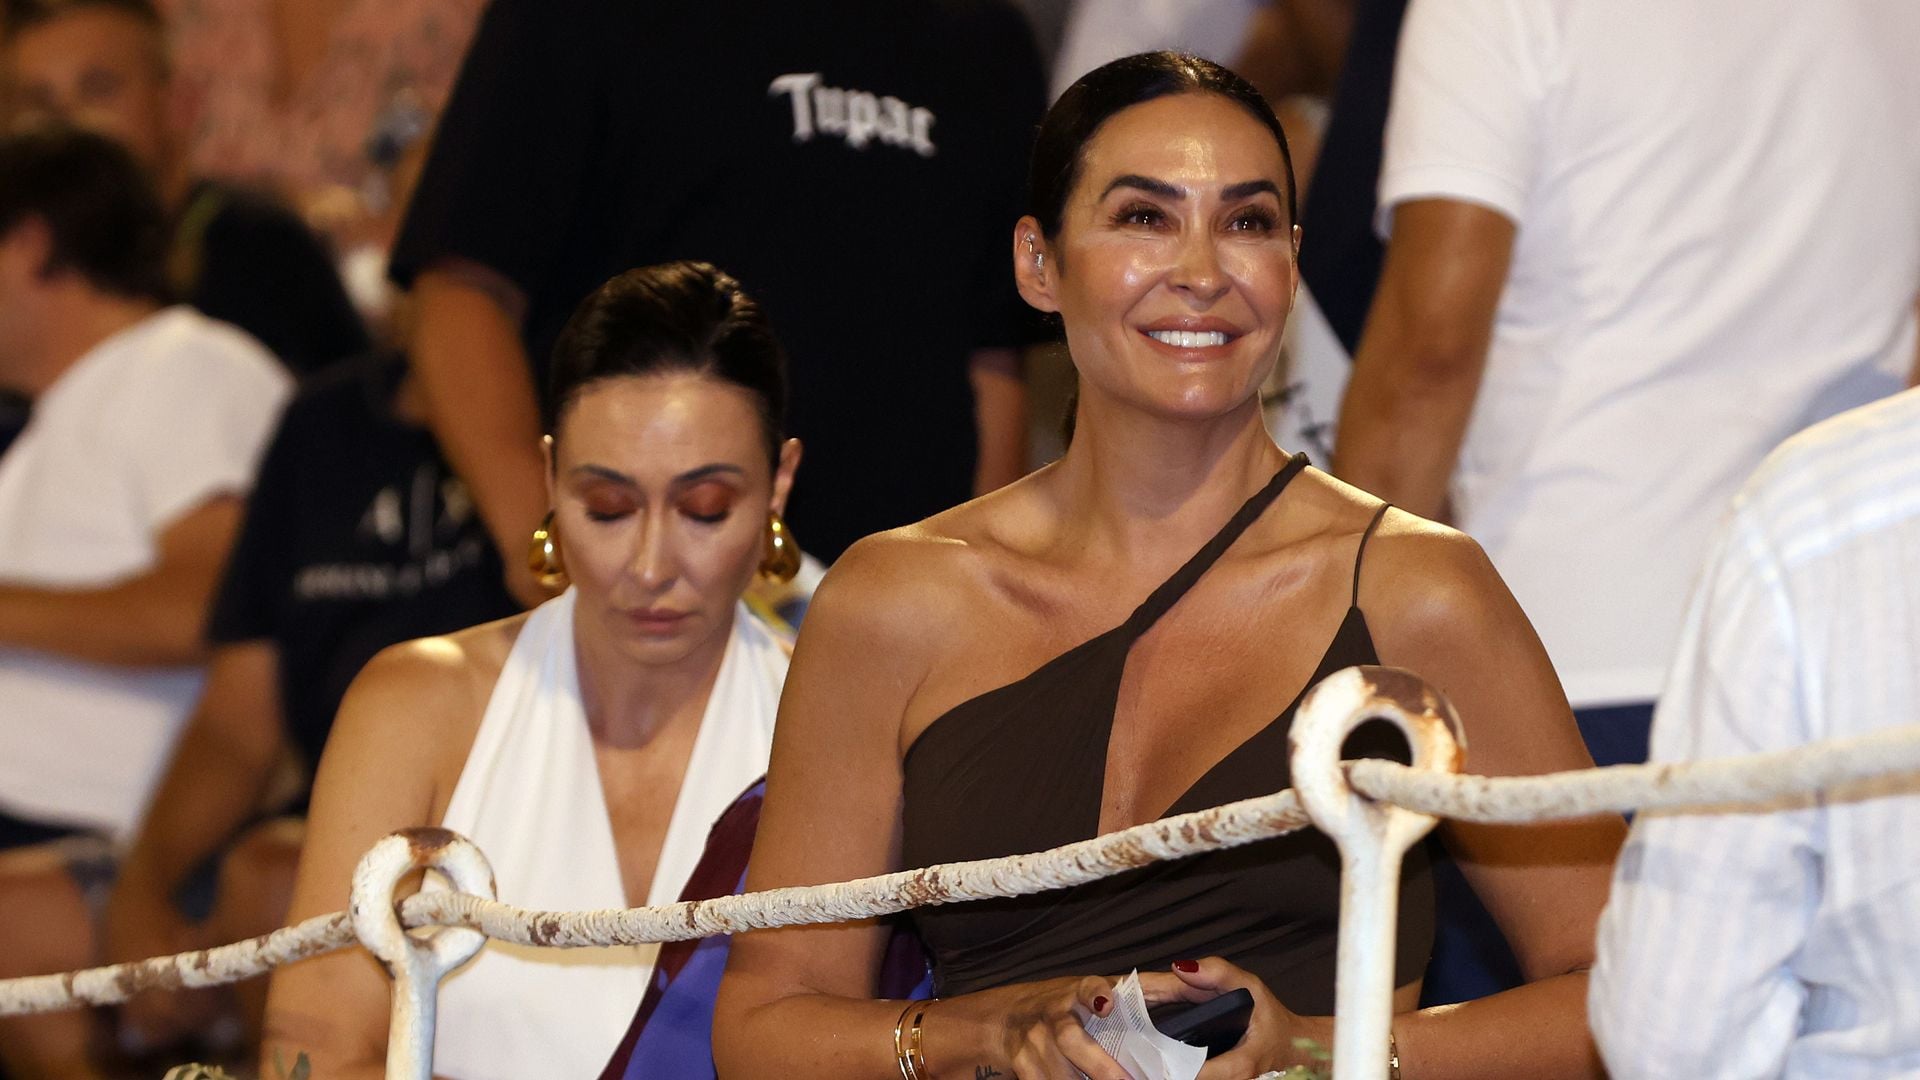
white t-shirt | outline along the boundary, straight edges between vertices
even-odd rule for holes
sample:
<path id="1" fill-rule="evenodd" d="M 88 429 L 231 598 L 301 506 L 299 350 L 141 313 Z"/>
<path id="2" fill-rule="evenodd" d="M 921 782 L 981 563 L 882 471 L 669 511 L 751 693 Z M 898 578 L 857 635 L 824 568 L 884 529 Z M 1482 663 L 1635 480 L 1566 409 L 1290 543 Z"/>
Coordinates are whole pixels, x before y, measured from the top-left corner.
<path id="1" fill-rule="evenodd" d="M 1576 706 L 1651 700 L 1658 691 L 1698 563 L 1732 493 L 1770 448 L 1807 424 L 1897 390 L 1914 355 L 1914 305 L 1920 274 L 1920 2 L 1882 0 L 1413 0 L 1403 32 L 1381 183 L 1382 228 L 1398 202 L 1436 196 L 1489 206 L 1520 226 L 1483 379 L 1453 483 L 1458 523 L 1485 547 L 1538 629 Z"/>
<path id="2" fill-rule="evenodd" d="M 35 403 L 30 422 L 0 461 L 0 581 L 18 585 L 80 589 L 106 586 L 138 576 L 154 565 L 160 533 L 211 496 L 244 493 L 290 387 L 290 378 L 264 348 L 241 331 L 180 306 L 163 310 L 101 343 L 76 362 Z M 135 826 L 201 684 L 199 669 L 113 667 L 0 647 L 0 810 L 31 820 L 91 827 L 122 835 Z"/>

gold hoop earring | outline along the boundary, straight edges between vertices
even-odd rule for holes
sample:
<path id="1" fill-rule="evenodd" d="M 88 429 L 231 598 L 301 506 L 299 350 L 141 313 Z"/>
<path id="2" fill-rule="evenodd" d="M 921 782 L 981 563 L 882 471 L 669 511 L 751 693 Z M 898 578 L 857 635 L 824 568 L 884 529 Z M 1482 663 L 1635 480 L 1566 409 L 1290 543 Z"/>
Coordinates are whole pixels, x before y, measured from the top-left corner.
<path id="1" fill-rule="evenodd" d="M 558 530 L 554 518 L 554 512 L 550 510 L 533 532 L 528 555 L 528 567 L 541 586 L 550 589 L 560 589 L 568 583 L 564 563 L 558 544 Z"/>
<path id="2" fill-rule="evenodd" d="M 779 584 L 790 582 L 797 574 L 801 567 L 801 557 L 799 548 L 792 535 L 779 515 L 771 514 L 769 518 L 762 561 L 759 566 L 759 574 Z"/>

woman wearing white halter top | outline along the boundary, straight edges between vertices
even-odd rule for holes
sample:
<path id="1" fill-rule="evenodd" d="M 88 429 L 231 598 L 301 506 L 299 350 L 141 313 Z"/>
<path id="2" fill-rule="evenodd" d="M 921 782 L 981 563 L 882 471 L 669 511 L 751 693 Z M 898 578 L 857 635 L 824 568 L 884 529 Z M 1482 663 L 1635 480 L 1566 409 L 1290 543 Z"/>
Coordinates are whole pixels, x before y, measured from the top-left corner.
<path id="1" fill-rule="evenodd" d="M 740 602 L 756 573 L 791 575 L 797 558 L 779 521 L 801 453 L 797 440 L 783 440 L 784 359 L 758 307 L 730 277 L 702 263 L 676 263 L 621 274 L 582 303 L 556 345 L 548 416 L 549 520 L 536 535 L 535 557 L 571 582 L 565 593 L 522 616 L 392 648 L 371 662 L 348 693 L 318 772 L 291 918 L 340 909 L 354 863 L 378 837 L 406 826 L 441 825 L 469 836 L 490 857 L 502 901 L 540 908 L 579 909 L 665 903 L 678 898 L 719 814 L 764 772 L 787 658 L 786 644 Z M 447 980 L 441 992 L 435 1074 L 457 1080 L 594 1077 L 607 1062 L 647 988 L 656 949 L 528 950 L 495 942 Z M 352 950 L 282 968 L 270 987 L 265 1058 L 308 1056 L 318 1077 L 381 1076 L 388 1020 L 388 980 L 370 957 Z"/>

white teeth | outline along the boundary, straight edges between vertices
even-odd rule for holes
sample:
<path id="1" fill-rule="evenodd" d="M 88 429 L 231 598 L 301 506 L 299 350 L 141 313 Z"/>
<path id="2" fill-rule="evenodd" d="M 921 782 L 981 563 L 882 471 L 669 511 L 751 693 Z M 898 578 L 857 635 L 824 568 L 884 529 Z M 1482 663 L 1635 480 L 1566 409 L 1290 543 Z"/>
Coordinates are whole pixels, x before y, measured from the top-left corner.
<path id="1" fill-rule="evenodd" d="M 1147 332 L 1150 337 L 1165 344 L 1178 348 L 1198 348 L 1224 345 L 1227 341 L 1227 333 L 1218 331 L 1202 332 L 1171 330 L 1155 330 Z"/>

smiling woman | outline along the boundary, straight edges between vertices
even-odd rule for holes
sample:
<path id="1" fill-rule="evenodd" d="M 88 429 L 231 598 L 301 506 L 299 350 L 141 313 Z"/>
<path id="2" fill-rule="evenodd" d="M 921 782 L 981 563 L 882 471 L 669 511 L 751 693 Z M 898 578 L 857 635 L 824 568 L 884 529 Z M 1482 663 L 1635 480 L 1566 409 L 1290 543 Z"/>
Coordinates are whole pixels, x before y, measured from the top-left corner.
<path id="1" fill-rule="evenodd" d="M 680 263 L 633 271 L 611 280 L 581 305 L 556 346 L 547 449 L 550 514 L 535 549 L 547 572 L 572 584 L 563 594 L 523 616 L 389 649 L 370 664 L 349 690 L 318 772 L 292 913 L 295 919 L 337 907 L 355 861 L 377 837 L 406 826 L 439 825 L 464 833 L 490 855 L 501 900 L 564 909 L 636 906 L 680 900 L 699 867 L 733 866 L 718 891 L 737 881 L 746 848 L 707 848 L 713 824 L 763 773 L 788 656 L 784 640 L 741 605 L 792 486 L 801 448 L 780 433 L 786 398 L 783 356 L 757 306 L 731 278 L 704 264 Z M 608 1060 L 650 988 L 672 980 L 651 947 L 554 952 L 493 944 L 443 987 L 434 1074 L 455 1079 L 594 1076 Z M 281 970 L 270 988 L 266 1060 L 308 1054 L 317 1075 L 378 1077 L 384 1070 L 387 980 L 366 957 L 339 954 Z"/>
<path id="2" fill-rule="evenodd" d="M 1061 461 L 974 502 L 854 546 L 817 592 L 784 701 L 749 885 L 756 889 L 848 879 L 912 866 L 1025 852 L 1287 786 L 1287 731 L 1304 689 L 1343 666 L 1382 662 L 1416 670 L 1445 691 L 1467 718 L 1476 771 L 1513 775 L 1588 764 L 1545 652 L 1472 540 L 1386 506 L 1275 447 L 1262 424 L 1256 391 L 1276 361 L 1298 280 L 1294 190 L 1285 138 L 1261 96 L 1232 72 L 1190 56 L 1159 52 L 1123 59 L 1086 75 L 1055 103 L 1036 138 L 1028 214 L 1012 228 L 1013 272 L 1028 303 L 1060 317 L 1080 380 L 1075 437 Z M 1080 1022 L 1113 1007 L 1114 977 L 1138 966 L 1149 1002 L 1198 1001 L 1246 988 L 1256 1003 L 1244 1039 L 1200 1073 L 1202 1080 L 1234 1080 L 1303 1062 L 1295 1038 L 1329 1039 L 1339 879 L 1330 843 L 1297 835 L 1036 897 L 918 910 L 914 919 L 932 954 L 937 1001 L 873 1001 L 886 932 L 877 925 L 797 928 L 743 935 L 735 944 L 714 1022 L 722 1076 L 1126 1078 Z M 1621 823 L 1600 821 L 1525 830 L 1449 826 L 1445 839 L 1513 943 L 1533 985 L 1445 1012 L 1413 1013 L 1431 934 L 1431 886 L 1418 859 L 1402 884 L 1395 1045 L 1336 1050 L 1396 1057 L 1407 1078 L 1576 1076 L 1595 1070 L 1583 1018 L 1585 971 Z"/>

